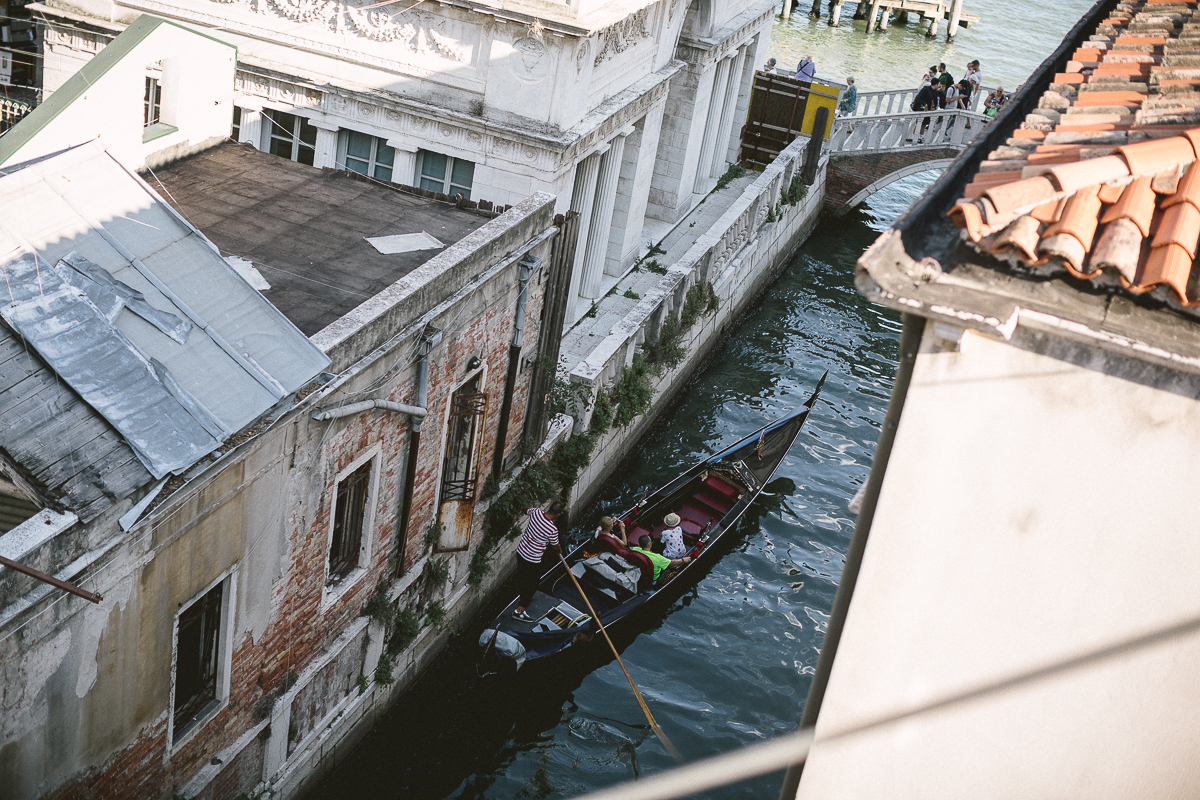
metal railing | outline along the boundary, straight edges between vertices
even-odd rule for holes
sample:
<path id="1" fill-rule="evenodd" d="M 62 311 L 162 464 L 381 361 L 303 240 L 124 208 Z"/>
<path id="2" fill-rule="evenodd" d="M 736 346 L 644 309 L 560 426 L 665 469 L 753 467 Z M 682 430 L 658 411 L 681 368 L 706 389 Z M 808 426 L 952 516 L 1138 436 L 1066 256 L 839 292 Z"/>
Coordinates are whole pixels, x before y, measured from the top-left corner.
<path id="1" fill-rule="evenodd" d="M 835 120 L 829 142 L 830 154 L 860 153 L 904 149 L 916 149 L 965 148 L 991 120 L 988 116 L 968 111 L 909 112 L 887 115 L 851 117 L 842 117 Z"/>

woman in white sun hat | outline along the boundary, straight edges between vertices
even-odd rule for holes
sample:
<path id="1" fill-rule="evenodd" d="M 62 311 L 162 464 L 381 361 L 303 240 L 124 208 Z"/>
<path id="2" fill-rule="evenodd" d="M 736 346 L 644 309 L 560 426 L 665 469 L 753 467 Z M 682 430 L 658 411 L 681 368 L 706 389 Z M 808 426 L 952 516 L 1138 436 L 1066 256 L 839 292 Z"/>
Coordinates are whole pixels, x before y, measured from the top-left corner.
<path id="1" fill-rule="evenodd" d="M 683 540 L 683 532 L 680 526 L 680 517 L 674 513 L 670 513 L 662 520 L 667 527 L 661 534 L 661 540 L 664 546 L 663 555 L 670 559 L 680 559 L 687 555 L 687 549 Z"/>

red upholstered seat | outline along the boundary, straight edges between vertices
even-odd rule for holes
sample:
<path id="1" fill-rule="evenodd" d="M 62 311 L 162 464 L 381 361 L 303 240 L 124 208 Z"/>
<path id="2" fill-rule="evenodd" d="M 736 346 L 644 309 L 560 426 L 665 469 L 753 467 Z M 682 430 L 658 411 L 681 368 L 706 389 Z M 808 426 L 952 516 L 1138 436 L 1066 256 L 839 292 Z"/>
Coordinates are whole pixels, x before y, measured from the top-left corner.
<path id="1" fill-rule="evenodd" d="M 738 492 L 737 488 L 726 481 L 715 475 L 710 475 L 703 480 L 703 484 L 720 496 L 725 498 L 730 502 L 736 502 Z"/>
<path id="2" fill-rule="evenodd" d="M 649 559 L 643 554 L 632 550 L 625 546 L 616 538 L 610 534 L 602 533 L 597 537 L 601 549 L 614 553 L 640 569 L 644 581 L 652 582 L 654 573 L 653 566 Z"/>

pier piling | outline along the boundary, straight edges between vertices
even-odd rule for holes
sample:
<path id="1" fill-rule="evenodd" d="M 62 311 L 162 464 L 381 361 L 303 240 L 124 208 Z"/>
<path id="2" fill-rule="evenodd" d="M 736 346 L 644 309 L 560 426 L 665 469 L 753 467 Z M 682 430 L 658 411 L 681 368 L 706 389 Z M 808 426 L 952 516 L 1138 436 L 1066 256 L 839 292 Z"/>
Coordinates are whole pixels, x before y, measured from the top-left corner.
<path id="1" fill-rule="evenodd" d="M 963 0 L 952 0 L 947 33 L 947 41 L 952 41 L 957 31 L 962 15 L 962 10 Z"/>
<path id="2" fill-rule="evenodd" d="M 837 27 L 840 23 L 840 18 L 844 4 L 844 0 L 836 0 L 831 5 L 830 16 L 827 24 L 832 27 Z"/>

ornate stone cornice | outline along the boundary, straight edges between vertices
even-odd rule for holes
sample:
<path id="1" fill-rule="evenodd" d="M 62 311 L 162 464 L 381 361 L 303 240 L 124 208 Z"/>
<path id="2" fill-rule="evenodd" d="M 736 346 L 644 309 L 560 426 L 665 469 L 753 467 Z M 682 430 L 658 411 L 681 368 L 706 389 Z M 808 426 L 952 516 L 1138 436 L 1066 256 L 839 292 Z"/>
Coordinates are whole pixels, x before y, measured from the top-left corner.
<path id="1" fill-rule="evenodd" d="M 648 7 L 640 10 L 621 21 L 601 31 L 598 36 L 598 49 L 593 66 L 598 66 L 605 61 L 627 50 L 652 35 L 648 28 L 650 8 Z"/>

